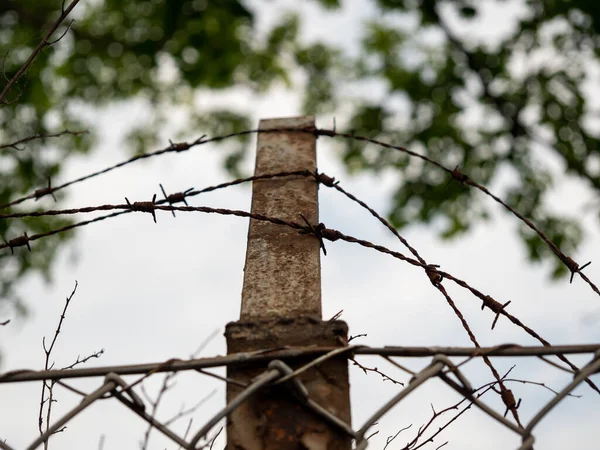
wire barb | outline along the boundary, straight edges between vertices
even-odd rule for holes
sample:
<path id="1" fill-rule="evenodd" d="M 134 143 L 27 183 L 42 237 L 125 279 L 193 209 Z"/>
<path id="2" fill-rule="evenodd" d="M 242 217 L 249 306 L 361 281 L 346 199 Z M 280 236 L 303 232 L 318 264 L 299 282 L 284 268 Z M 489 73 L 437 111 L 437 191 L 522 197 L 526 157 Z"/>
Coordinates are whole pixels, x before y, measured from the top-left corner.
<path id="1" fill-rule="evenodd" d="M 176 143 L 170 140 L 169 141 L 170 146 L 170 150 L 177 152 L 180 152 L 185 151 L 196 145 L 197 145 L 203 142 L 203 139 L 207 137 L 207 135 L 202 135 L 202 136 L 191 143 L 185 142 Z"/>
<path id="2" fill-rule="evenodd" d="M 570 284 L 572 284 L 573 278 L 576 273 L 581 273 L 582 270 L 591 264 L 591 260 L 587 263 L 580 267 L 578 263 L 573 260 L 572 258 L 562 254 L 557 254 L 559 258 L 564 263 L 571 273 L 570 280 Z"/>
<path id="3" fill-rule="evenodd" d="M 154 194 L 151 201 L 141 201 L 130 203 L 127 197 L 125 199 L 131 211 L 136 211 L 150 213 L 153 217 L 154 223 L 157 223 L 156 218 L 155 209 L 156 211 L 156 194 Z"/>
<path id="4" fill-rule="evenodd" d="M 469 183 L 470 181 L 469 177 L 465 174 L 463 173 L 459 170 L 459 166 L 457 166 L 450 172 L 451 178 L 452 176 L 451 180 L 455 180 L 464 185 L 465 183 Z"/>
<path id="5" fill-rule="evenodd" d="M 428 264 L 426 265 L 425 266 L 425 271 L 430 280 L 433 285 L 437 287 L 440 286 L 443 279 L 443 275 L 437 270 L 440 266 L 441 265 L 432 264 Z"/>
<path id="6" fill-rule="evenodd" d="M 167 195 L 164 188 L 162 184 L 159 184 L 162 192 L 165 198 L 165 201 L 172 205 L 176 203 L 183 202 L 187 206 L 189 206 L 186 200 L 187 195 L 194 191 L 193 187 L 186 190 L 185 191 Z M 174 210 L 171 210 L 173 217 L 176 217 Z"/>
<path id="7" fill-rule="evenodd" d="M 320 223 L 315 226 L 308 221 L 304 215 L 300 214 L 300 216 L 306 224 L 306 228 L 299 230 L 299 234 L 310 235 L 314 235 L 319 241 L 319 245 L 326 257 L 327 253 L 323 240 L 324 237 L 322 233 L 326 228 L 324 224 Z"/>
<path id="8" fill-rule="evenodd" d="M 320 183 L 328 187 L 333 187 L 339 184 L 339 181 L 335 182 L 335 177 L 331 177 L 327 175 L 324 173 L 319 173 L 317 169 L 313 175 L 318 183 Z"/>
<path id="9" fill-rule="evenodd" d="M 47 183 L 47 187 L 38 189 L 34 192 L 34 196 L 36 201 L 43 197 L 47 195 L 51 195 L 55 202 L 57 202 L 57 200 L 54 194 L 54 188 L 52 188 L 51 184 L 51 180 L 52 179 L 48 178 Z"/>
<path id="10" fill-rule="evenodd" d="M 30 239 L 26 232 L 21 236 L 19 236 L 8 241 L 4 241 L 6 244 L 11 250 L 11 254 L 15 255 L 14 254 L 14 249 L 15 247 L 26 246 L 31 253 L 31 248 L 29 244 Z"/>

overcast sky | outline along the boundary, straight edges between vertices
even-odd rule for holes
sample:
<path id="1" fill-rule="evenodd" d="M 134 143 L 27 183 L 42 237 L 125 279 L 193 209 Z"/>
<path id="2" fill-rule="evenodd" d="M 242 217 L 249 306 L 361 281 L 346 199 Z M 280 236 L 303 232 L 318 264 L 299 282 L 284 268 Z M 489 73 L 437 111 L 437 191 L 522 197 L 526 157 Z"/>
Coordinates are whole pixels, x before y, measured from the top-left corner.
<path id="1" fill-rule="evenodd" d="M 159 213 L 157 225 L 145 214 L 130 214 L 80 229 L 75 243 L 63 251 L 53 270 L 54 284 L 48 285 L 37 277 L 29 277 L 19 288 L 31 315 L 0 329 L 0 346 L 3 352 L 1 371 L 43 367 L 42 337 L 51 338 L 66 298 L 77 280 L 79 285 L 54 353 L 57 367 L 72 363 L 76 358 L 104 348 L 104 356 L 88 365 L 104 365 L 151 362 L 188 357 L 205 338 L 217 332 L 201 356 L 225 354 L 224 324 L 238 319 L 248 223 L 246 219 L 194 213 Z M 510 311 L 554 344 L 597 343 L 600 338 L 600 300 L 581 280 L 548 282 L 548 267 L 530 265 L 515 232 L 519 222 L 490 202 L 494 220 L 476 227 L 467 237 L 450 243 L 438 241 L 433 230 L 413 227 L 402 233 L 425 258 L 504 303 L 511 299 Z M 342 309 L 352 335 L 368 334 L 356 343 L 371 345 L 471 345 L 457 318 L 421 270 L 374 251 L 338 241 L 327 245 L 328 255 L 321 258 L 323 314 L 326 320 Z M 214 185 L 231 179 L 222 169 L 218 148 L 208 144 L 187 152 L 161 156 L 86 182 L 69 191 L 68 206 L 80 206 L 150 199 L 161 183 L 171 192 Z M 52 438 L 51 449 L 97 448 L 100 437 L 105 434 L 104 449 L 136 449 L 147 426 L 115 400 L 99 402 L 71 422 L 66 430 Z M 539 449 L 577 448 L 582 450 L 598 448 L 597 431 L 600 397 L 585 385 L 576 390 L 583 398 L 567 398 L 535 429 Z M 432 379 L 381 420 L 369 448 L 382 449 L 388 436 L 411 424 L 389 448 L 401 448 L 430 416 L 432 403 L 437 411 L 458 401 L 458 397 L 440 383 Z M 0 437 L 15 448 L 25 447 L 36 437 L 40 390 L 38 383 L 0 385 Z M 127 157 L 119 139 L 133 118 L 143 115 L 143 106 L 132 104 L 103 110 L 98 117 L 102 126 L 99 149 L 90 157 L 70 161 L 59 183 L 105 167 Z M 320 188 L 320 217 L 328 227 L 405 252 L 393 236 L 365 211 L 324 187 Z M 518 448 L 519 437 L 473 409 L 446 430 L 429 449 L 448 441 L 447 449 Z M 318 139 L 318 168 L 341 181 L 341 185 L 383 213 L 388 212 L 390 195 L 397 181 L 391 172 L 378 176 L 347 176 L 328 139 Z M 224 404 L 224 386 L 216 380 L 191 373 L 178 375 L 176 387 L 168 394 L 158 415 L 163 420 L 177 413 L 183 401 L 188 407 L 214 390 L 218 390 L 194 416 L 194 431 Z M 480 302 L 466 292 L 446 284 L 483 345 L 514 343 L 534 346 L 536 342 L 506 320 L 500 319 L 494 332 L 489 331 L 494 315 L 480 309 Z M 581 216 L 588 233 L 586 243 L 573 259 L 585 263 L 600 251 L 600 238 L 595 214 L 582 214 L 582 205 L 592 197 L 581 183 L 563 177 L 550 195 L 568 212 Z M 351 369 L 353 428 L 359 428 L 369 415 L 401 389 L 373 375 Z M 356 40 L 362 19 L 372 13 L 367 7 L 346 10 L 335 22 L 313 8 L 306 8 L 306 35 L 350 43 Z M 495 359 L 501 374 L 516 364 L 512 377 L 542 382 L 559 391 L 569 380 L 568 375 L 532 359 Z M 299 104 L 295 96 L 275 89 L 268 97 L 248 100 L 257 119 L 299 115 Z M 197 196 L 189 204 L 250 210 L 250 185 Z M 541 387 L 511 384 L 517 398 L 522 398 L 521 417 L 527 422 L 553 394 Z M 57 386 L 54 420 L 76 405 L 79 398 Z M 475 386 L 492 380 L 491 374 L 477 361 L 464 367 Z M 365 365 L 374 365 L 405 382 L 410 379 L 377 359 L 363 358 Z M 177 448 L 154 431 L 149 449 Z M 269 20 L 289 2 L 272 2 L 264 17 Z M 429 358 L 401 361 L 416 370 L 427 366 Z M 100 385 L 100 378 L 73 383 L 90 391 Z M 159 374 L 148 383 L 148 391 L 155 392 L 163 377 Z M 596 262 L 585 273 L 599 283 Z M 502 404 L 490 394 L 485 400 L 502 412 Z M 330 127 L 332 117 L 318 117 L 318 126 Z M 174 428 L 182 435 L 188 422 L 183 418 Z M 250 160 L 254 159 L 255 139 L 249 145 Z M 585 365 L 588 357 L 572 359 Z"/>

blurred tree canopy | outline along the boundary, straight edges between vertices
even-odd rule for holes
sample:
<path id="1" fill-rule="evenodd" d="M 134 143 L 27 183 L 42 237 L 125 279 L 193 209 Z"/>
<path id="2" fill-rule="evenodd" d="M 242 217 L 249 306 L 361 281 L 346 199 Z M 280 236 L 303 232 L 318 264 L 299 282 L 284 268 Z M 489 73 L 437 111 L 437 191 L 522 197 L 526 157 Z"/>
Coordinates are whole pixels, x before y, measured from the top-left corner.
<path id="1" fill-rule="evenodd" d="M 507 167 L 516 180 L 504 195 L 509 204 L 536 223 L 567 255 L 582 241 L 582 230 L 577 221 L 548 208 L 542 200 L 555 180 L 543 154 L 561 161 L 566 171 L 586 181 L 593 191 L 600 190 L 600 160 L 598 150 L 600 107 L 591 101 L 590 88 L 600 55 L 600 2 L 596 0 L 362 0 L 313 0 L 305 2 L 320 7 L 322 17 L 332 17 L 344 7 L 370 7 L 376 12 L 363 22 L 355 53 L 326 41 L 300 39 L 304 16 L 282 11 L 276 23 L 259 33 L 256 22 L 262 7 L 272 9 L 278 4 L 268 0 L 170 0 L 81 0 L 70 17 L 53 35 L 54 39 L 66 32 L 58 42 L 45 47 L 0 107 L 0 146 L 34 135 L 95 128 L 78 114 L 77 106 L 97 107 L 138 98 L 150 104 L 151 123 L 131 131 L 128 142 L 134 152 L 156 150 L 158 132 L 172 108 L 185 111 L 188 119 L 180 131 L 201 130 L 213 135 L 250 128 L 249 115 L 232 110 L 224 101 L 222 109 L 201 110 L 194 102 L 195 92 L 238 87 L 259 94 L 281 84 L 302 93 L 304 113 L 335 115 L 346 123 L 344 130 L 406 145 L 452 168 L 457 166 L 477 182 L 488 186 Z M 458 236 L 488 216 L 487 201 L 469 189 L 448 181 L 437 169 L 398 153 L 381 151 L 351 142 L 344 144 L 341 154 L 350 171 L 397 170 L 398 183 L 389 217 L 398 229 L 411 224 L 442 223 L 442 237 Z M 69 156 L 94 150 L 92 135 L 65 135 L 53 140 L 36 139 L 15 147 L 0 148 L 0 205 L 47 185 L 49 178 L 57 179 Z M 5 81 L 14 75 L 61 12 L 61 0 L 5 0 L 0 3 L 0 51 Z M 14 282 L 30 271 L 47 274 L 66 233 L 35 242 L 35 251 L 0 252 L 0 298 L 12 298 Z M 0 220 L 0 236 L 4 239 L 51 230 L 68 223 L 65 219 L 48 217 L 41 220 Z M 521 226 L 519 232 L 532 260 L 553 259 L 555 276 L 567 270 L 532 231 Z M 487 35 L 481 32 L 490 15 L 509 24 L 506 32 Z M 226 156 L 225 167 L 235 172 L 245 149 L 242 142 Z"/>

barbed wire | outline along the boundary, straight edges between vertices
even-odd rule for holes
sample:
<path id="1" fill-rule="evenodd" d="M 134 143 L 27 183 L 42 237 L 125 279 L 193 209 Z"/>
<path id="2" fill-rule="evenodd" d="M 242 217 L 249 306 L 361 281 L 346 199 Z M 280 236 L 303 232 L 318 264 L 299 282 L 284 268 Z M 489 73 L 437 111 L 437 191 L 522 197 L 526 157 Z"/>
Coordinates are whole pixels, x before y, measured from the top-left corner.
<path id="1" fill-rule="evenodd" d="M 89 207 L 31 212 L 0 215 L 0 219 L 20 217 L 37 217 L 51 215 L 76 214 L 86 212 L 121 210 L 120 212 L 75 224 L 45 233 L 32 236 L 25 235 L 15 238 L 0 245 L 0 249 L 7 248 L 12 249 L 21 246 L 28 246 L 29 242 L 59 232 L 113 217 L 128 212 L 140 212 L 153 214 L 156 210 L 171 211 L 212 213 L 224 215 L 230 215 L 264 221 L 279 225 L 284 225 L 302 232 L 312 234 L 321 240 L 325 239 L 331 241 L 342 240 L 360 245 L 394 257 L 417 267 L 423 268 L 435 287 L 439 289 L 441 281 L 445 278 L 468 290 L 482 301 L 482 307 L 487 308 L 494 312 L 496 316 L 502 315 L 534 337 L 545 345 L 551 345 L 524 323 L 506 311 L 505 306 L 490 296 L 473 287 L 465 281 L 445 271 L 440 270 L 437 266 L 428 264 L 421 258 L 417 260 L 383 246 L 347 235 L 337 230 L 327 228 L 322 224 L 311 226 L 245 211 L 201 206 L 177 206 L 160 204 L 160 200 L 155 202 L 138 202 L 115 205 L 102 205 Z M 280 176 L 290 176 L 290 171 L 277 174 L 269 174 L 262 177 L 274 178 Z M 309 175 L 304 171 L 292 173 L 296 175 Z M 201 191 L 214 190 L 218 187 L 214 186 Z M 245 180 L 239 179 L 232 182 L 238 184 Z M 221 187 L 232 184 L 224 182 Z M 189 195 L 197 191 L 189 191 Z M 255 179 L 259 177 L 249 177 Z"/>
<path id="2" fill-rule="evenodd" d="M 342 240 L 353 243 L 384 253 L 408 263 L 414 266 L 423 268 L 434 286 L 442 293 L 453 309 L 472 340 L 474 336 L 468 324 L 441 283 L 442 279 L 445 278 L 470 291 L 482 301 L 482 306 L 486 307 L 495 313 L 496 318 L 502 315 L 521 328 L 544 345 L 552 345 L 531 328 L 527 326 L 520 320 L 506 311 L 505 306 L 489 295 L 484 294 L 465 281 L 458 278 L 429 264 L 410 258 L 401 253 L 362 239 L 347 235 L 337 230 L 329 229 L 322 224 L 311 226 L 245 211 L 220 208 L 205 207 L 161 205 L 149 202 L 135 202 L 118 205 L 108 205 L 60 210 L 41 211 L 32 213 L 15 213 L 11 215 L 0 215 L 0 219 L 10 216 L 15 217 L 31 214 L 35 217 L 47 215 L 76 214 L 82 212 L 89 212 L 122 209 L 122 212 L 113 214 L 81 223 L 88 224 L 96 220 L 102 220 L 127 212 L 134 212 L 153 213 L 157 210 L 191 212 L 201 212 L 250 218 L 275 224 L 287 226 L 305 233 L 315 234 L 317 238 L 332 241 Z M 5 248 L 13 249 L 19 246 L 28 246 L 29 242 L 49 233 L 29 237 L 25 235 L 0 245 L 0 249 Z M 567 364 L 575 371 L 579 369 L 564 356 L 558 353 L 557 357 Z M 274 178 L 279 175 L 284 176 L 290 176 L 288 171 L 282 174 L 269 174 L 264 177 Z M 586 380 L 588 384 L 600 394 L 600 389 L 590 380 Z M 506 401 L 511 401 L 509 396 Z"/>
<path id="3" fill-rule="evenodd" d="M 17 199 L 1 206 L 0 209 L 11 207 L 30 199 L 37 199 L 78 183 L 98 176 L 141 160 L 168 153 L 186 151 L 198 146 L 221 141 L 250 134 L 265 133 L 308 133 L 317 137 L 322 136 L 334 138 L 343 138 L 372 144 L 377 146 L 402 152 L 434 166 L 450 175 L 452 179 L 460 183 L 477 189 L 501 205 L 536 233 L 571 273 L 571 283 L 575 274 L 579 274 L 584 281 L 589 285 L 596 294 L 600 296 L 600 289 L 581 271 L 592 262 L 581 265 L 565 254 L 529 219 L 524 216 L 511 206 L 484 186 L 470 178 L 467 174 L 460 171 L 458 167 L 451 169 L 429 157 L 410 150 L 405 147 L 388 143 L 364 136 L 338 132 L 334 129 L 319 128 L 314 127 L 296 128 L 255 129 L 240 131 L 210 138 L 204 135 L 190 143 L 186 142 L 175 143 L 171 141 L 169 146 L 150 153 L 138 155 L 108 167 L 104 169 L 81 177 L 58 186 L 39 189 L 31 194 Z"/>
<path id="4" fill-rule="evenodd" d="M 300 233 L 315 237 L 326 255 L 325 241 L 333 242 L 341 240 L 380 252 L 422 269 L 431 283 L 441 294 L 459 320 L 475 347 L 467 349 L 392 347 L 372 350 L 364 346 L 353 346 L 272 351 L 266 349 L 258 353 L 185 361 L 173 359 L 157 364 L 146 365 L 35 371 L 21 370 L 0 374 L 0 384 L 30 381 L 57 384 L 83 396 L 82 403 L 50 427 L 48 413 L 45 431 L 40 426 L 40 436 L 29 448 L 34 448 L 59 430 L 70 420 L 99 398 L 114 397 L 150 424 L 142 445 L 147 445 L 150 430 L 154 427 L 183 448 L 197 448 L 198 442 L 211 441 L 207 437 L 213 427 L 236 408 L 247 397 L 273 384 L 284 384 L 292 389 L 303 404 L 330 424 L 355 439 L 355 450 L 364 450 L 370 437 L 366 434 L 373 424 L 413 390 L 432 377 L 438 377 L 470 403 L 440 429 L 417 446 L 425 431 L 439 415 L 434 411 L 432 417 L 406 448 L 418 448 L 430 441 L 473 405 L 523 437 L 522 449 L 533 448 L 532 429 L 551 408 L 584 381 L 600 394 L 600 389 L 589 379 L 589 375 L 600 370 L 600 346 L 553 346 L 505 309 L 511 302 L 501 303 L 462 280 L 440 269 L 439 265 L 428 263 L 390 223 L 367 204 L 341 187 L 334 178 L 317 171 L 300 170 L 274 173 L 238 179 L 197 190 L 193 188 L 170 194 L 159 184 L 164 198 L 130 202 L 126 196 L 125 203 L 33 211 L 8 211 L 0 216 L 0 220 L 71 215 L 113 211 L 109 214 L 68 225 L 58 229 L 30 236 L 26 233 L 0 244 L 0 249 L 9 249 L 13 253 L 17 247 L 26 247 L 31 251 L 30 242 L 79 227 L 134 212 L 151 214 L 155 223 L 157 211 L 206 213 L 249 218 L 295 229 Z M 240 210 L 188 205 L 187 201 L 190 197 L 248 182 L 287 177 L 312 177 L 317 182 L 339 192 L 365 209 L 391 232 L 409 251 L 413 257 L 372 242 L 326 227 L 323 223 L 313 224 L 301 215 L 302 223 Z M 390 358 L 398 356 L 433 356 L 430 365 L 418 373 L 412 372 L 412 379 L 404 389 L 371 417 L 358 432 L 312 400 L 298 378 L 299 374 L 332 358 L 347 357 L 363 371 L 377 373 L 384 379 L 400 385 L 404 383 L 378 369 L 364 365 L 355 359 L 364 354 L 378 355 L 404 370 Z M 133 389 L 155 373 L 191 370 L 235 384 L 241 382 L 204 371 L 208 367 L 243 365 L 258 361 L 270 363 L 264 374 L 249 385 L 242 383 L 243 392 L 189 439 L 180 437 L 168 428 L 171 423 L 161 423 L 155 418 L 156 408 L 167 387 L 167 377 L 150 414 L 144 411 L 144 403 Z M 530 221 L 484 187 L 473 181 L 456 168 L 451 170 L 428 157 L 404 148 L 369 138 L 312 127 L 299 129 L 248 130 L 210 138 L 205 135 L 191 142 L 170 143 L 169 147 L 147 154 L 138 155 L 103 169 L 53 187 L 49 180 L 47 186 L 0 207 L 5 210 L 26 201 L 52 195 L 57 191 L 144 159 L 172 152 L 182 152 L 201 145 L 251 133 L 274 132 L 309 133 L 316 136 L 338 137 L 357 140 L 400 151 L 423 160 L 448 173 L 456 181 L 478 189 L 502 205 L 535 231 L 569 269 L 572 277 L 577 273 L 599 294 L 598 288 L 580 271 L 588 265 L 580 266 L 563 253 Z M 527 424 L 522 424 L 517 410 L 520 404 L 506 384 L 506 374 L 502 377 L 490 359 L 504 354 L 536 356 L 552 366 L 573 373 L 574 381 L 561 391 L 551 390 L 559 400 L 549 403 Z M 446 279 L 469 291 L 494 313 L 493 328 L 501 315 L 542 343 L 544 347 L 522 347 L 511 345 L 482 348 L 466 319 L 442 283 Z M 483 393 L 494 389 L 515 420 L 516 425 L 480 401 L 458 367 L 472 359 L 481 357 L 495 379 Z M 92 393 L 86 394 L 67 385 L 63 379 L 104 376 L 104 384 Z M 581 369 L 569 361 L 565 355 L 578 352 L 594 353 L 593 359 Z M 300 356 L 316 358 L 295 370 L 283 362 Z M 469 358 L 457 365 L 447 358 L 458 353 Z M 554 355 L 569 366 L 570 370 L 547 359 L 547 355 Z M 138 381 L 128 384 L 120 376 L 140 374 Z M 453 373 L 460 382 L 448 378 L 447 373 Z M 11 449 L 8 445 L 0 440 L 0 448 Z M 541 387 L 546 384 L 532 381 Z"/>
<path id="5" fill-rule="evenodd" d="M 334 178 L 322 173 L 306 171 L 295 171 L 270 174 L 239 179 L 197 191 L 191 188 L 183 192 L 168 195 L 160 184 L 165 199 L 156 201 L 156 195 L 149 201 L 137 201 L 132 203 L 126 198 L 126 204 L 116 205 L 103 205 L 78 208 L 5 214 L 0 215 L 0 219 L 88 213 L 98 211 L 119 210 L 123 211 L 65 227 L 60 229 L 29 237 L 26 233 L 0 245 L 0 249 L 9 247 L 13 253 L 15 247 L 26 246 L 30 249 L 29 242 L 52 234 L 116 216 L 126 212 L 142 212 L 151 214 L 156 223 L 156 210 L 169 210 L 173 214 L 177 211 L 212 213 L 251 218 L 294 228 L 305 234 L 311 234 L 318 238 L 325 255 L 326 251 L 323 240 L 335 241 L 340 239 L 382 252 L 413 265 L 423 267 L 433 286 L 440 291 L 474 344 L 480 346 L 468 323 L 450 296 L 441 283 L 444 277 L 467 289 L 482 300 L 482 308 L 487 307 L 495 313 L 494 327 L 500 315 L 507 315 L 505 309 L 509 302 L 503 304 L 473 288 L 464 281 L 440 270 L 438 265 L 428 264 L 408 242 L 382 217 L 365 203 L 341 188 Z M 324 224 L 315 225 L 308 223 L 304 217 L 305 225 L 268 216 L 237 210 L 203 207 L 190 207 L 185 198 L 250 181 L 288 176 L 312 176 L 320 183 L 337 190 L 366 209 L 390 230 L 410 251 L 418 259 L 415 260 L 385 247 L 326 228 Z M 47 187 L 44 196 L 71 185 L 102 174 L 138 160 L 144 157 L 150 157 L 173 151 L 180 152 L 198 145 L 225 139 L 241 134 L 233 133 L 207 140 L 205 135 L 190 143 L 171 143 L 169 147 L 150 154 L 135 157 L 102 170 L 53 188 Z M 446 171 L 464 184 L 470 180 L 455 169 L 451 171 L 427 156 L 421 155 L 399 146 L 394 146 L 360 136 L 357 139 L 400 150 L 429 162 Z M 499 374 L 488 358 L 483 359 L 500 385 L 501 397 L 515 418 L 519 422 L 514 396 L 502 383 Z M 313 127 L 309 129 L 248 130 L 241 133 L 270 132 L 309 132 L 317 135 L 351 137 L 347 134 L 337 133 L 333 130 L 321 130 Z M 551 344 L 511 315 L 509 319 L 545 345 Z M 557 356 L 574 371 L 579 369 L 561 354 Z M 479 187 L 496 200 L 511 208 L 480 185 Z M 600 389 L 590 380 L 585 381 L 600 394 Z M 186 202 L 186 207 L 172 206 L 179 202 Z"/>
<path id="6" fill-rule="evenodd" d="M 343 189 L 335 179 L 322 173 L 303 170 L 247 177 L 198 190 L 193 188 L 170 194 L 159 184 L 164 198 L 130 202 L 126 196 L 124 204 L 108 204 L 76 208 L 18 212 L 8 211 L 0 216 L 0 220 L 84 214 L 108 211 L 112 213 L 31 236 L 26 233 L 0 243 L 0 250 L 26 247 L 31 251 L 30 242 L 127 213 L 138 212 L 150 214 L 156 223 L 156 211 L 191 212 L 237 216 L 289 227 L 316 238 L 326 255 L 325 241 L 345 241 L 386 254 L 423 270 L 433 286 L 440 292 L 468 335 L 475 348 L 410 347 L 371 348 L 366 346 L 318 347 L 264 350 L 257 352 L 188 360 L 170 359 L 159 364 L 82 368 L 77 367 L 102 353 L 97 352 L 62 369 L 52 370 L 50 356 L 77 284 L 67 301 L 50 347 L 44 344 L 45 366 L 43 371 L 18 370 L 0 374 L 0 384 L 31 381 L 42 381 L 38 429 L 40 434 L 27 449 L 33 449 L 42 444 L 47 448 L 49 437 L 63 430 L 68 422 L 98 400 L 108 398 L 116 399 L 149 424 L 141 446 L 146 449 L 151 430 L 156 429 L 185 449 L 211 448 L 223 427 L 211 437 L 210 431 L 248 398 L 274 385 L 283 385 L 303 405 L 331 426 L 354 440 L 355 450 L 365 450 L 372 435 L 367 434 L 374 424 L 413 391 L 431 378 L 438 378 L 463 397 L 458 403 L 437 412 L 432 405 L 432 416 L 404 448 L 415 450 L 430 442 L 473 405 L 522 438 L 521 450 L 533 449 L 533 429 L 548 412 L 584 381 L 600 394 L 600 389 L 589 379 L 590 375 L 600 372 L 600 345 L 553 346 L 506 310 L 511 301 L 502 303 L 425 260 L 392 225 L 367 204 Z M 319 183 L 336 190 L 365 209 L 394 234 L 414 258 L 380 245 L 326 227 L 323 223 L 314 224 L 301 215 L 303 223 L 239 210 L 188 205 L 187 198 L 248 182 L 280 177 L 312 177 Z M 570 283 L 576 273 L 600 296 L 600 289 L 581 271 L 592 262 L 580 265 L 562 251 L 528 218 L 456 167 L 452 170 L 431 158 L 403 147 L 367 137 L 313 127 L 246 130 L 209 138 L 205 135 L 190 142 L 169 142 L 169 146 L 150 153 L 138 155 L 110 166 L 56 186 L 48 179 L 47 186 L 0 206 L 0 210 L 12 208 L 28 200 L 54 196 L 55 192 L 142 160 L 168 153 L 180 153 L 205 144 L 256 133 L 308 133 L 312 135 L 354 140 L 401 152 L 438 168 L 462 185 L 477 189 L 501 205 L 536 233 L 571 273 Z M 312 398 L 298 375 L 334 358 L 347 358 L 366 373 L 376 373 L 386 380 L 404 387 L 378 410 L 357 431 Z M 169 380 L 177 373 L 191 370 L 243 387 L 241 393 L 188 438 L 192 420 L 182 438 L 169 428 L 173 421 L 201 406 L 201 402 L 164 423 L 156 419 L 158 405 L 169 387 Z M 544 347 L 522 347 L 512 344 L 483 348 L 480 344 L 465 317 L 442 283 L 445 278 L 469 291 L 482 301 L 481 310 L 487 308 L 494 313 L 493 330 L 501 314 L 542 343 Z M 536 356 L 553 367 L 573 373 L 573 380 L 559 392 L 540 382 L 507 378 L 510 371 L 501 376 L 492 363 L 492 357 L 507 356 Z M 520 404 L 507 386 L 508 382 L 530 383 L 547 388 L 556 395 L 524 426 L 517 412 Z M 70 30 L 71 22 L 60 37 L 50 43 L 51 38 L 80 0 L 74 0 L 65 8 L 64 0 L 58 18 L 25 62 L 0 92 L 0 104 L 6 103 L 9 92 L 20 80 L 42 49 L 59 41 Z M 59 385 L 81 396 L 81 402 L 50 426 L 50 420 L 54 385 Z M 268 363 L 263 373 L 248 383 L 210 373 L 205 368 L 244 366 L 254 362 Z M 495 380 L 474 390 L 460 367 L 474 358 L 482 358 Z M 411 375 L 410 382 L 404 383 L 377 368 L 364 365 L 355 359 L 363 355 L 377 355 Z M 152 408 L 148 414 L 143 398 L 134 391 L 139 386 L 144 395 L 143 381 L 160 372 L 167 372 L 156 400 L 145 397 Z M 67 384 L 63 379 L 104 376 L 104 382 L 94 392 L 86 393 Z M 429 364 L 419 372 L 408 371 L 391 358 L 399 356 L 431 357 Z M 33 140 L 57 137 L 65 134 L 78 135 L 86 131 L 66 131 L 34 135 L 0 146 L 20 150 L 19 146 Z M 497 392 L 506 408 L 504 416 L 479 400 L 490 390 Z M 465 407 L 426 439 L 423 435 L 442 414 L 459 408 L 465 402 Z M 573 353 L 593 353 L 591 360 L 581 369 L 564 356 Z M 294 369 L 287 363 L 300 357 L 311 360 Z M 570 370 L 544 357 L 554 355 L 569 366 Z M 141 375 L 136 381 L 128 383 L 123 379 L 124 375 Z M 449 356 L 464 356 L 468 359 L 456 365 Z M 13 450 L 6 442 L 0 439 L 0 449 Z M 43 427 L 43 406 L 47 404 L 46 427 Z M 387 440 L 386 447 L 402 432 L 409 428 L 403 428 L 392 438 Z M 504 418 L 509 410 L 517 424 Z"/>

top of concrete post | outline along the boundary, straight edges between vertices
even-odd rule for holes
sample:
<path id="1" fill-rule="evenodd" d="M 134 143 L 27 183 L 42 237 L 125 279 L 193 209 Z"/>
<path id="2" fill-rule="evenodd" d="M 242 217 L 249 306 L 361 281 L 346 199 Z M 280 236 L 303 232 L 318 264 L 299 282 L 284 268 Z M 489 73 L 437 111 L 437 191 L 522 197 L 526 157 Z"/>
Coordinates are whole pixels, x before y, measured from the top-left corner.
<path id="1" fill-rule="evenodd" d="M 298 230 L 262 221 L 250 219 L 241 308 L 241 320 L 261 318 L 311 316 L 321 318 L 320 243 L 314 236 L 298 234 Z M 318 185 L 314 179 L 309 177 L 296 176 L 254 181 L 252 196 L 252 212 L 296 222 L 302 223 L 301 214 L 311 223 L 318 224 Z M 255 175 L 302 170 L 316 171 L 316 138 L 313 134 L 282 131 L 269 133 L 258 133 Z M 314 116 L 293 118 L 260 120 L 259 129 L 277 129 L 305 128 L 315 125 Z"/>

